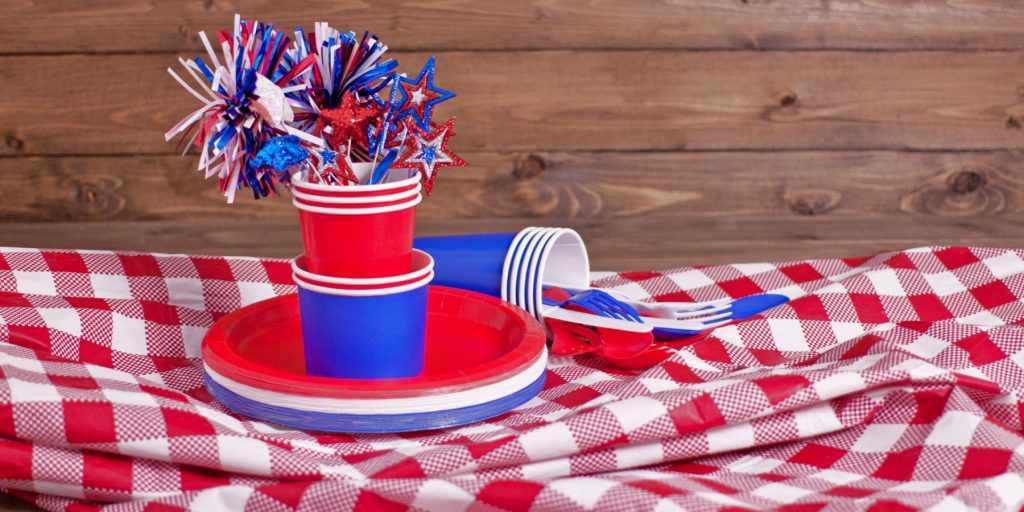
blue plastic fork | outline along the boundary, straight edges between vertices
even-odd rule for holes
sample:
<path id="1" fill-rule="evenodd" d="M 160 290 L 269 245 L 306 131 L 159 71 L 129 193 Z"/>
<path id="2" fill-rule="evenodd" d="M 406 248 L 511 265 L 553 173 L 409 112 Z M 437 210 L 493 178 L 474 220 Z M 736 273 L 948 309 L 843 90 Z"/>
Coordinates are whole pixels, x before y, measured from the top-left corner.
<path id="1" fill-rule="evenodd" d="M 577 305 L 602 316 L 637 322 L 643 322 L 643 318 L 637 310 L 630 305 L 618 300 L 607 293 L 600 290 L 592 289 L 576 293 L 562 304 L 566 304 Z"/>
<path id="2" fill-rule="evenodd" d="M 600 290 L 590 289 L 570 295 L 568 299 L 560 301 L 544 296 L 542 300 L 543 304 L 548 306 L 563 307 L 570 305 L 576 305 L 598 316 L 642 324 L 646 323 L 643 316 L 633 307 Z M 653 333 L 660 337 L 680 337 L 699 334 L 708 329 L 680 329 L 660 327 L 655 327 Z M 569 296 L 570 291 L 555 287 L 548 287 L 547 290 L 558 290 Z M 708 320 L 718 320 L 727 315 L 719 314 L 708 317 Z M 700 325 L 700 319 L 679 322 Z M 716 323 L 707 327 L 714 327 L 721 324 Z"/>

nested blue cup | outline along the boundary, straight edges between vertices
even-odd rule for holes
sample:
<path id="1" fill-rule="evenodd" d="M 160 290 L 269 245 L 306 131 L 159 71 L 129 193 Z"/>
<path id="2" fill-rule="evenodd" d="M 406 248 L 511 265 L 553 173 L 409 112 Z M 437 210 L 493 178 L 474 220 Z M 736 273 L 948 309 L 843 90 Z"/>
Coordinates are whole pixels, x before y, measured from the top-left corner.
<path id="1" fill-rule="evenodd" d="M 338 378 L 382 379 L 414 377 L 423 371 L 429 282 L 434 278 L 432 258 L 426 252 L 414 251 L 412 268 L 409 273 L 383 278 L 341 278 L 312 274 L 304 268 L 302 256 L 293 261 L 293 278 L 298 286 L 299 304 L 306 370 L 309 375 Z"/>
<path id="2" fill-rule="evenodd" d="M 589 260 L 584 243 L 577 233 L 571 229 L 529 227 L 515 233 L 505 233 L 422 237 L 414 240 L 414 248 L 429 252 L 435 261 L 435 284 L 474 291 L 498 297 L 524 308 L 539 319 L 542 315 L 540 294 L 544 284 L 580 289 L 588 288 L 590 281 Z"/>
<path id="3" fill-rule="evenodd" d="M 502 298 L 502 289 L 505 261 L 519 233 L 496 233 L 490 234 L 455 235 L 415 238 L 413 248 L 430 253 L 435 262 L 435 283 L 439 285 L 464 289 Z"/>

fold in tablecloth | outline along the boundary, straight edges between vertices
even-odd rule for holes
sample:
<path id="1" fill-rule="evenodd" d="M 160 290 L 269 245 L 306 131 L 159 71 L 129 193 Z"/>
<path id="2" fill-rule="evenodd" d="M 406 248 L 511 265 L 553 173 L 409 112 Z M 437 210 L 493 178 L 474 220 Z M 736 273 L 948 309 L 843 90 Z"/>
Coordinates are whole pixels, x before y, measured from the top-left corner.
<path id="1" fill-rule="evenodd" d="M 236 416 L 212 401 L 202 384 L 199 348 L 204 331 L 218 318 L 242 305 L 294 290 L 286 261 L 84 251 L 0 249 L 0 488 L 50 510 L 84 510 L 115 502 L 117 510 L 312 509 L 543 510 L 701 510 L 731 507 L 824 510 L 906 507 L 950 510 L 1018 508 L 1024 499 L 1024 399 L 1024 250 L 942 247 L 887 253 L 870 258 L 731 265 L 617 274 L 598 284 L 658 300 L 702 300 L 772 291 L 795 299 L 758 317 L 719 329 L 685 347 L 664 364 L 644 372 L 620 371 L 591 356 L 551 359 L 546 388 L 536 399 L 496 419 L 459 428 L 404 435 L 330 435 L 295 430 Z"/>

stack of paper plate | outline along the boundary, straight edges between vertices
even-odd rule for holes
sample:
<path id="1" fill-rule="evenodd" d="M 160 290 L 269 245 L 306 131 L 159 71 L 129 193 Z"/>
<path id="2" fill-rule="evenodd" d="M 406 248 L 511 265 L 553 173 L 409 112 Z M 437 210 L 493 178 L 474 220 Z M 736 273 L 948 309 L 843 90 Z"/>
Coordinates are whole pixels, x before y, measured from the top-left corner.
<path id="1" fill-rule="evenodd" d="M 496 416 L 532 399 L 543 387 L 546 363 L 545 332 L 541 325 L 521 309 L 493 297 L 467 291 L 435 286 L 430 289 L 427 326 L 425 371 L 418 377 L 401 379 L 343 379 L 309 376 L 305 371 L 297 297 L 293 295 L 274 298 L 247 306 L 220 319 L 207 334 L 202 349 L 207 388 L 214 397 L 230 409 L 249 416 L 299 428 L 341 432 L 395 432 L 432 429 L 469 423 Z"/>

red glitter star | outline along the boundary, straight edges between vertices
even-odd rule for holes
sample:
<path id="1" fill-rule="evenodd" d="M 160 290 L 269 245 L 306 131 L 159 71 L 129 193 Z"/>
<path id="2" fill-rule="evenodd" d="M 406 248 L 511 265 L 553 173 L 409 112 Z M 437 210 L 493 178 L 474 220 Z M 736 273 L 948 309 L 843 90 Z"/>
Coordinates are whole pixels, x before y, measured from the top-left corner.
<path id="1" fill-rule="evenodd" d="M 355 144 L 363 148 L 368 147 L 367 128 L 381 113 L 381 108 L 372 104 L 367 107 L 360 106 L 352 93 L 345 93 L 341 103 L 338 108 L 321 110 L 316 129 L 323 133 L 332 147 L 347 146 L 350 140 Z"/>

